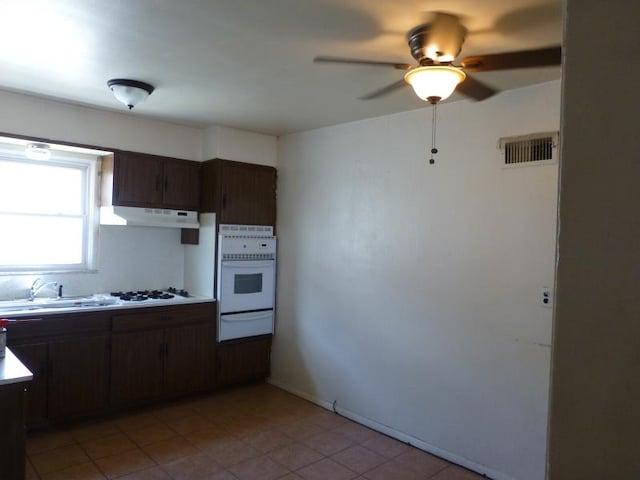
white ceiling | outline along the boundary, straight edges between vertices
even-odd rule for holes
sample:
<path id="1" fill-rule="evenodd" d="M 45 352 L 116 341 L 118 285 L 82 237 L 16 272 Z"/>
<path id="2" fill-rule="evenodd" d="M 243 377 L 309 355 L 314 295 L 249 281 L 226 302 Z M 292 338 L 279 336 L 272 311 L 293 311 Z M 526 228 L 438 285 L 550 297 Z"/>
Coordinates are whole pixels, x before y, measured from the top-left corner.
<path id="1" fill-rule="evenodd" d="M 275 135 L 425 107 L 408 87 L 380 99 L 363 101 L 357 97 L 400 79 L 403 72 L 377 67 L 312 63 L 313 56 L 324 55 L 413 63 L 406 43 L 405 32 L 428 18 L 428 12 L 439 11 L 458 14 L 469 31 L 461 56 L 554 46 L 561 43 L 561 1 L 553 0 L 203 0 L 4 0 L 0 1 L 0 88 L 118 111 L 126 108 L 117 102 L 105 83 L 112 78 L 129 78 L 152 83 L 157 89 L 147 101 L 134 109 L 131 114 L 195 126 L 222 125 Z M 560 78 L 560 67 L 474 74 L 475 78 L 503 90 Z"/>

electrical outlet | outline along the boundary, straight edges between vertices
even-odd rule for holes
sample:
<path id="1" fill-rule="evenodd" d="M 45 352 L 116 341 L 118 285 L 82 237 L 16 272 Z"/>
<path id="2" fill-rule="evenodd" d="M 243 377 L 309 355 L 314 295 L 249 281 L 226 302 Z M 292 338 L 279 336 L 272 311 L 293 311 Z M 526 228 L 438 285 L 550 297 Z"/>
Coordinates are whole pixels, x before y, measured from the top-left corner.
<path id="1" fill-rule="evenodd" d="M 542 305 L 546 307 L 551 308 L 553 305 L 553 289 L 549 287 L 542 287 L 541 297 Z"/>

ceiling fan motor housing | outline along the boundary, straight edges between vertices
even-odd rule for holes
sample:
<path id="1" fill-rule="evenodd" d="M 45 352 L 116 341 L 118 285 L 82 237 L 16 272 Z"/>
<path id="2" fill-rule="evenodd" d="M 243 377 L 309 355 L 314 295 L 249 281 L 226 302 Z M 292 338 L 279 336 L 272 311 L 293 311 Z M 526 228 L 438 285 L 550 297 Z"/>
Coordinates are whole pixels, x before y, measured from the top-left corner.
<path id="1" fill-rule="evenodd" d="M 461 25 L 457 17 L 453 15 L 442 13 L 437 13 L 433 22 L 426 24 L 420 25 L 410 30 L 407 34 L 408 43 L 413 57 L 417 60 L 420 65 L 425 66 L 434 64 L 449 64 L 458 56 L 461 50 L 467 31 L 465 27 Z"/>

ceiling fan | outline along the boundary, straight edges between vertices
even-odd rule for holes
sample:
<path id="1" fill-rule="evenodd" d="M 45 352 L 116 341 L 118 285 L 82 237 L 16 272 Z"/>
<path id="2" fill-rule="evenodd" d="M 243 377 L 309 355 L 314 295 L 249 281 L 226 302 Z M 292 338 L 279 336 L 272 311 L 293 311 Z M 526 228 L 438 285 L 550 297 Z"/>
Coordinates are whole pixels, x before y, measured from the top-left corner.
<path id="1" fill-rule="evenodd" d="M 406 71 L 403 78 L 391 84 L 361 97 L 364 100 L 375 99 L 410 84 L 419 98 L 434 104 L 450 96 L 456 89 L 461 93 L 475 100 L 483 100 L 497 93 L 495 89 L 471 77 L 467 72 L 476 72 L 561 65 L 561 46 L 539 49 L 475 56 L 464 58 L 459 66 L 452 63 L 460 53 L 467 31 L 457 16 L 446 13 L 436 12 L 431 22 L 414 27 L 406 34 L 412 57 L 419 63 L 415 66 L 403 63 L 324 56 L 315 57 L 314 62 L 354 64 L 389 67 Z"/>

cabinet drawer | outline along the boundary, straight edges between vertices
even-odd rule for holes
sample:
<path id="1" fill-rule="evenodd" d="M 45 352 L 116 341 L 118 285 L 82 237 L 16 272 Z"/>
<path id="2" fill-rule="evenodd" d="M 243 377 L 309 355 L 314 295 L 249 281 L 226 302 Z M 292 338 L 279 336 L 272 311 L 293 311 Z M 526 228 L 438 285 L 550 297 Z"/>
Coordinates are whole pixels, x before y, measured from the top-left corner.
<path id="1" fill-rule="evenodd" d="M 214 303 L 204 303 L 200 304 L 182 305 L 178 307 L 150 307 L 148 311 L 137 313 L 131 313 L 113 316 L 112 323 L 112 332 L 126 331 L 160 328 L 185 324 L 206 322 L 213 321 L 215 316 Z"/>
<path id="2" fill-rule="evenodd" d="M 84 312 L 57 314 L 51 314 L 30 318 L 16 318 L 15 323 L 11 323 L 8 330 L 8 341 L 10 345 L 29 343 L 42 339 L 84 336 L 88 334 L 95 334 L 109 331 L 111 313 L 107 311 L 100 312 L 92 311 Z"/>

